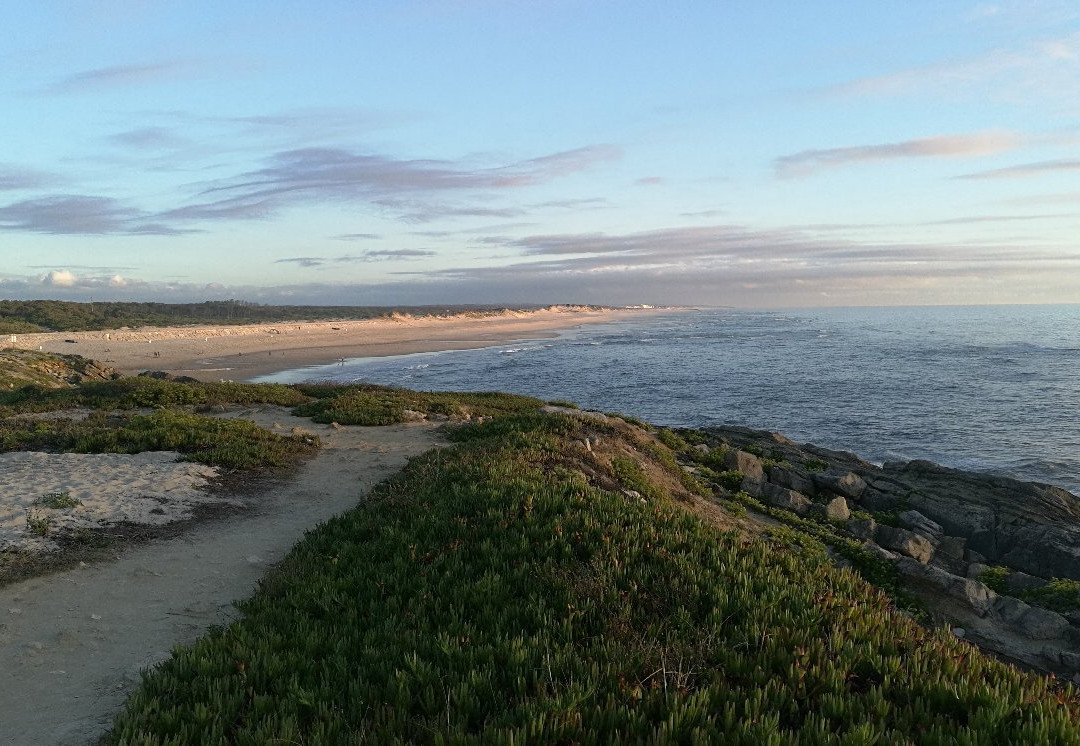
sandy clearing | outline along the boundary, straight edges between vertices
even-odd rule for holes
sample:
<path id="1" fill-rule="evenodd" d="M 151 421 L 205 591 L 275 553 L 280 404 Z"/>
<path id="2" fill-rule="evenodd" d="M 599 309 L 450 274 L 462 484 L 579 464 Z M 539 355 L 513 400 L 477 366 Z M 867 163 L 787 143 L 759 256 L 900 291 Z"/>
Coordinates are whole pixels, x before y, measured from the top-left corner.
<path id="1" fill-rule="evenodd" d="M 233 414 L 272 428 L 307 427 L 324 439 L 321 451 L 292 480 L 276 485 L 260 497 L 258 507 L 222 520 L 204 523 L 178 538 L 156 541 L 127 551 L 112 562 L 94 564 L 0 588 L 0 744 L 87 744 L 95 741 L 107 728 L 139 678 L 139 671 L 166 658 L 173 645 L 191 643 L 211 625 L 224 623 L 234 617 L 233 602 L 251 594 L 258 579 L 301 538 L 305 530 L 351 507 L 376 483 L 398 470 L 412 456 L 441 444 L 435 425 L 419 423 L 376 428 L 324 428 L 275 408 L 261 407 Z"/>
<path id="2" fill-rule="evenodd" d="M 58 353 L 74 353 L 109 364 L 124 374 L 136 374 L 145 370 L 160 370 L 208 381 L 229 380 L 241 381 L 289 369 L 329 363 L 341 358 L 370 357 L 482 347 L 519 339 L 553 337 L 559 331 L 586 324 L 611 322 L 657 313 L 666 309 L 622 309 L 592 310 L 574 307 L 556 307 L 551 309 L 486 316 L 453 315 L 324 322 L 289 322 L 235 326 L 200 326 L 16 335 L 15 347 Z"/>
<path id="3" fill-rule="evenodd" d="M 195 463 L 178 461 L 180 453 L 163 451 L 132 454 L 95 454 L 20 452 L 0 454 L 0 550 L 48 551 L 57 547 L 52 538 L 58 533 L 85 529 L 99 529 L 108 524 L 125 521 L 146 525 L 161 525 L 190 517 L 197 507 L 209 503 L 234 502 L 219 493 L 211 493 L 206 489 L 218 474 L 217 468 Z M 49 496 L 63 496 L 79 504 L 63 507 L 49 506 Z M 29 529 L 36 520 L 46 533 L 42 536 Z"/>

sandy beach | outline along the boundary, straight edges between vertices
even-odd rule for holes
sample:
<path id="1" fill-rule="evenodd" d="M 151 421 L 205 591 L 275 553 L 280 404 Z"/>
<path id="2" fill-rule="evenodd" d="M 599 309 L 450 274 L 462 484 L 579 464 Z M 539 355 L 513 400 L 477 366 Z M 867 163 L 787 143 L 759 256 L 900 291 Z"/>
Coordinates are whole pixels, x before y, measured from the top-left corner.
<path id="1" fill-rule="evenodd" d="M 158 370 L 208 381 L 228 380 L 243 381 L 284 370 L 331 363 L 341 358 L 373 357 L 483 347 L 517 339 L 553 337 L 557 332 L 587 324 L 611 322 L 660 312 L 656 309 L 591 309 L 563 306 L 533 311 L 510 311 L 495 315 L 408 316 L 402 315 L 379 319 L 281 323 L 227 326 L 152 327 L 86 332 L 63 332 L 17 335 L 14 347 L 64 354 L 76 354 L 107 363 L 123 374 L 132 375 L 148 370 Z"/>

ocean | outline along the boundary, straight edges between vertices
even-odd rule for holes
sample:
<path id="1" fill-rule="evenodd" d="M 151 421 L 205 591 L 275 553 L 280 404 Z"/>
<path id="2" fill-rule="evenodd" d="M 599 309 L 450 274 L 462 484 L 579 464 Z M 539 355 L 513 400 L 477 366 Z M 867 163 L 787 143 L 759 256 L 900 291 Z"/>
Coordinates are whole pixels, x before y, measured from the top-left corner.
<path id="1" fill-rule="evenodd" d="M 552 339 L 528 340 L 483 349 L 351 360 L 344 363 L 282 373 L 260 379 L 287 382 L 306 380 L 379 383 L 423 390 L 499 390 L 576 402 L 584 408 L 619 412 L 661 425 L 696 427 L 735 424 L 780 432 L 793 440 L 853 452 L 872 462 L 924 458 L 948 466 L 1055 484 L 1080 495 L 1080 305 L 1022 306 L 857 308 L 770 312 L 716 309 L 656 315 L 623 322 L 582 327 Z"/>

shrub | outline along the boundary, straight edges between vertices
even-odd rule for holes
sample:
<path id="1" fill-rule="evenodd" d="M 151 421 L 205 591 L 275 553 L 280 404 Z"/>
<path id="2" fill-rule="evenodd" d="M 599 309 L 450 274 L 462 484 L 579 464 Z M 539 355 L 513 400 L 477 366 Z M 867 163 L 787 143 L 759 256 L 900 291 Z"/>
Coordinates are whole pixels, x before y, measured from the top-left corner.
<path id="1" fill-rule="evenodd" d="M 1062 613 L 1080 609 L 1080 582 L 1071 579 L 1053 578 L 1045 586 L 1026 590 L 1021 594 L 1021 598 L 1026 601 Z"/>
<path id="2" fill-rule="evenodd" d="M 994 591 L 1002 594 L 1006 593 L 1006 579 L 1010 572 L 1009 568 L 1002 566 L 993 566 L 982 571 L 978 576 L 978 580 Z"/>

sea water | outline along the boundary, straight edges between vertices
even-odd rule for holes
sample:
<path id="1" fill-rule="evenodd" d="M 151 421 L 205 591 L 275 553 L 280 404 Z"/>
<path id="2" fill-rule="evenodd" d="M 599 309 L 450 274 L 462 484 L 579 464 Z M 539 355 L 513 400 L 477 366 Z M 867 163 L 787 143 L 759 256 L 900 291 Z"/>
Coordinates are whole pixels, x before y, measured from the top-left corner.
<path id="1" fill-rule="evenodd" d="M 832 309 L 765 312 L 718 309 L 655 315 L 616 323 L 585 326 L 554 339 L 526 340 L 485 349 L 351 360 L 341 364 L 284 373 L 262 379 L 289 382 L 312 379 L 345 382 L 363 381 L 426 390 L 499 390 L 576 402 L 585 408 L 624 413 L 656 424 L 700 427 L 725 423 L 779 431 L 795 441 L 852 451 L 873 462 L 924 458 L 949 466 L 1056 484 L 1080 494 L 1080 305 Z"/>

